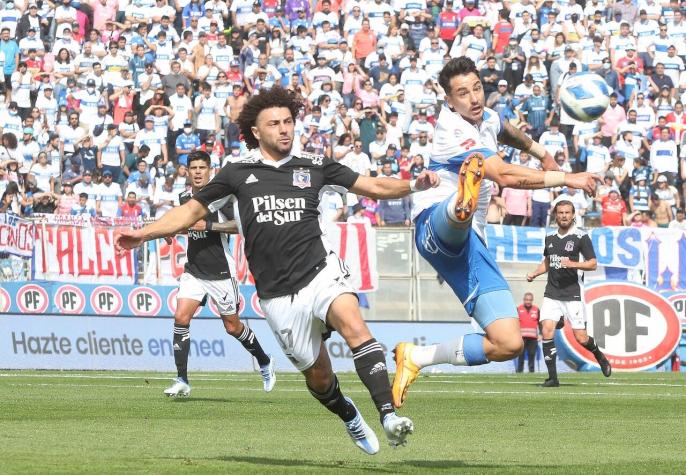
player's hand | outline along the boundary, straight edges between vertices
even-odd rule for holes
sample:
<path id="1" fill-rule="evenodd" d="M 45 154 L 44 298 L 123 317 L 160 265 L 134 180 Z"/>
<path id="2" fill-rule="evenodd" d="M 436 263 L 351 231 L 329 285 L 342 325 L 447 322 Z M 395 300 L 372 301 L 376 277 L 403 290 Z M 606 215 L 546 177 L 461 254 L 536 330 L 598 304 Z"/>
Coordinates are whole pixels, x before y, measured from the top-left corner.
<path id="1" fill-rule="evenodd" d="M 164 238 L 164 239 L 167 245 L 172 245 L 173 241 L 173 238 L 169 236 L 165 237 Z"/>
<path id="2" fill-rule="evenodd" d="M 565 185 L 577 189 L 585 191 L 588 196 L 595 196 L 597 184 L 603 182 L 603 180 L 599 175 L 586 172 L 581 173 L 566 174 L 565 179 Z"/>
<path id="3" fill-rule="evenodd" d="M 570 260 L 569 257 L 562 257 L 560 260 L 560 264 L 562 268 L 573 268 L 573 261 Z"/>
<path id="4" fill-rule="evenodd" d="M 190 230 L 197 231 L 204 231 L 208 228 L 206 228 L 207 225 L 205 220 L 203 219 L 202 219 L 198 221 L 190 228 Z"/>
<path id="5" fill-rule="evenodd" d="M 533 274 L 529 273 L 526 276 L 527 283 L 528 282 L 532 282 L 534 281 L 535 277 Z"/>
<path id="6" fill-rule="evenodd" d="M 118 254 L 122 254 L 129 250 L 137 248 L 144 242 L 142 230 L 127 229 L 123 229 L 115 233 L 115 248 Z"/>
<path id="7" fill-rule="evenodd" d="M 440 183 L 440 178 L 435 172 L 428 170 L 423 170 L 417 178 L 415 184 L 415 190 L 422 191 L 437 187 Z"/>

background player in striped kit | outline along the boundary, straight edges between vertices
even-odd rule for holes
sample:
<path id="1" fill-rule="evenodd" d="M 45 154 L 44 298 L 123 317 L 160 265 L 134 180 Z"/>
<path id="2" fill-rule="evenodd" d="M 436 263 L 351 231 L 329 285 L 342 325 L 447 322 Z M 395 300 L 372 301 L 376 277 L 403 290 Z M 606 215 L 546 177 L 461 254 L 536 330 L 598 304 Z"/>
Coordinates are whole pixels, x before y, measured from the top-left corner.
<path id="1" fill-rule="evenodd" d="M 274 360 L 264 352 L 253 331 L 239 320 L 240 294 L 235 276 L 235 263 L 229 249 L 227 233 L 236 232 L 237 227 L 233 217 L 233 203 L 229 203 L 217 211 L 208 213 L 206 217 L 195 223 L 188 233 L 188 258 L 183 274 L 180 279 L 175 316 L 173 347 L 178 376 L 172 385 L 163 392 L 169 396 L 190 396 L 191 387 L 188 382 L 187 369 L 190 345 L 190 322 L 197 309 L 209 298 L 213 300 L 218 310 L 227 333 L 235 337 L 252 356 L 256 358 L 262 375 L 264 390 L 268 392 L 272 390 L 276 381 L 274 370 Z M 185 191 L 181 193 L 179 201 L 183 204 L 191 199 L 193 195 L 207 184 L 210 178 L 210 156 L 203 152 L 189 154 L 188 170 L 192 183 L 192 192 Z"/>
<path id="2" fill-rule="evenodd" d="M 553 336 L 561 316 L 570 322 L 576 340 L 594 355 L 605 377 L 611 376 L 611 365 L 586 329 L 587 316 L 583 294 L 583 272 L 596 270 L 597 262 L 590 238 L 585 232 L 575 227 L 575 209 L 572 201 L 560 200 L 553 210 L 558 226 L 556 231 L 545 238 L 544 259 L 534 272 L 527 274 L 527 279 L 530 283 L 538 276 L 548 272 L 548 278 L 540 313 L 544 359 L 550 375 L 541 386 L 546 387 L 559 387 L 556 365 L 556 350 Z"/>

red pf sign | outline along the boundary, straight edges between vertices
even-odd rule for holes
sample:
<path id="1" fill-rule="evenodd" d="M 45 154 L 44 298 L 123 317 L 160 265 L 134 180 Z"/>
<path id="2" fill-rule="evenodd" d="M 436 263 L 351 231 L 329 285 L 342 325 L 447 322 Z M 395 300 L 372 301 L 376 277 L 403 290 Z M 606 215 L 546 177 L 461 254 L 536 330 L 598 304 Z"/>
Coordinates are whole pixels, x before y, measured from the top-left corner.
<path id="1" fill-rule="evenodd" d="M 671 303 L 659 294 L 643 286 L 624 282 L 588 286 L 585 292 L 588 332 L 606 355 L 616 371 L 634 371 L 652 368 L 670 357 L 678 345 L 681 335 L 681 323 Z M 562 336 L 577 362 L 596 365 L 595 359 L 591 353 L 576 342 L 570 325 L 565 325 Z"/>

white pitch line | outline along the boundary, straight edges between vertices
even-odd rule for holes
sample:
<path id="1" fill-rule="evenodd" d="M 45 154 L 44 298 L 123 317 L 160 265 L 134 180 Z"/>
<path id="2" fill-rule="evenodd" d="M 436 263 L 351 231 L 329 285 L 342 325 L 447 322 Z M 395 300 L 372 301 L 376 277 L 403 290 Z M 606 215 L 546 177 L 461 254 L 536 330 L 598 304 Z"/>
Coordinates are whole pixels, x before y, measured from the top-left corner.
<path id="1" fill-rule="evenodd" d="M 134 376 L 103 374 L 42 374 L 0 373 L 0 378 L 25 378 L 48 379 L 98 379 L 121 380 L 141 380 L 166 381 L 173 378 L 173 376 L 150 376 L 142 375 Z M 573 379 L 572 384 L 588 386 L 604 386 L 627 387 L 682 387 L 686 388 L 686 384 L 668 383 L 648 383 L 632 382 L 628 379 L 618 381 L 601 379 L 593 381 Z M 528 385 L 535 384 L 535 381 L 520 381 L 465 380 L 458 376 L 453 379 L 420 378 L 419 382 L 423 384 L 447 384 L 458 385 L 462 384 L 479 385 Z M 230 376 L 224 377 L 209 377 L 201 375 L 192 375 L 192 381 L 217 382 L 252 382 L 255 378 Z M 304 382 L 304 378 L 299 376 L 286 377 L 282 374 L 276 377 L 282 382 Z M 338 378 L 343 382 L 358 382 L 358 378 L 350 374 L 350 378 Z M 545 376 L 541 372 L 541 377 Z M 252 373 L 244 373 L 247 375 Z"/>
<path id="2" fill-rule="evenodd" d="M 597 391 L 593 392 L 586 391 L 580 392 L 572 392 L 560 390 L 522 391 L 489 391 L 467 390 L 428 390 L 414 389 L 412 393 L 434 394 L 492 395 L 511 395 L 556 396 L 614 396 L 625 397 L 664 397 L 685 398 L 686 394 L 660 393 L 618 393 Z M 152 385 L 117 385 L 95 384 L 55 383 L 9 383 L 8 386 L 19 387 L 65 387 L 123 389 L 127 390 L 134 389 L 149 389 L 156 390 L 162 388 Z M 260 392 L 264 392 L 262 388 L 238 387 L 232 386 L 228 391 Z M 221 391 L 225 393 L 228 389 L 212 387 L 193 386 L 195 391 Z M 300 393 L 307 393 L 307 389 L 285 388 L 278 388 L 277 392 Z M 367 394 L 367 389 L 347 389 L 345 393 L 352 393 Z"/>

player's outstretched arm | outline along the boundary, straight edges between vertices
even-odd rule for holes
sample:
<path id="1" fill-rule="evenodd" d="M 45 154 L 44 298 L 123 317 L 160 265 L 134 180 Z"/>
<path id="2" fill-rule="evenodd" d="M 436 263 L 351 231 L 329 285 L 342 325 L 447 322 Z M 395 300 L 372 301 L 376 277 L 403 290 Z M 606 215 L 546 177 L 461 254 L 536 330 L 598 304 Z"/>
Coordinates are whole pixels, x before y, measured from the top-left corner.
<path id="1" fill-rule="evenodd" d="M 546 256 L 533 272 L 527 274 L 526 278 L 528 282 L 532 282 L 535 278 L 548 272 L 549 268 L 549 261 Z"/>
<path id="2" fill-rule="evenodd" d="M 438 186 L 441 180 L 435 172 L 429 170 L 425 170 L 414 180 L 409 181 L 386 177 L 381 177 L 373 178 L 360 175 L 349 190 L 354 193 L 376 199 L 385 199 L 400 198 L 406 196 L 415 191 L 423 191 Z"/>
<path id="3" fill-rule="evenodd" d="M 233 234 L 239 234 L 237 223 L 233 220 L 221 223 L 208 221 L 201 219 L 193 225 L 190 229 L 196 231 L 203 231 L 220 233 Z"/>
<path id="4" fill-rule="evenodd" d="M 115 246 L 118 252 L 138 247 L 143 243 L 150 240 L 174 235 L 183 230 L 188 230 L 194 223 L 203 218 L 209 211 L 198 200 L 192 199 L 185 204 L 179 207 L 174 208 L 168 212 L 159 220 L 140 229 L 125 229 L 117 233 L 115 237 Z"/>
<path id="5" fill-rule="evenodd" d="M 502 129 L 497 138 L 502 143 L 513 147 L 519 150 L 527 152 L 540 160 L 544 171 L 559 171 L 560 169 L 552 156 L 540 143 L 536 142 L 519 129 L 510 124 L 508 121 L 504 121 Z"/>
<path id="6" fill-rule="evenodd" d="M 587 172 L 571 174 L 558 171 L 542 171 L 504 162 L 499 155 L 494 155 L 485 160 L 485 173 L 487 178 L 497 182 L 499 186 L 521 189 L 537 189 L 560 186 L 566 186 L 585 191 L 589 196 L 594 196 L 597 184 L 602 181 L 600 176 Z"/>

